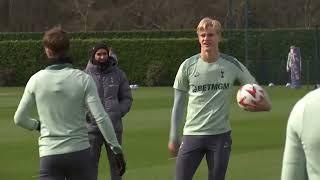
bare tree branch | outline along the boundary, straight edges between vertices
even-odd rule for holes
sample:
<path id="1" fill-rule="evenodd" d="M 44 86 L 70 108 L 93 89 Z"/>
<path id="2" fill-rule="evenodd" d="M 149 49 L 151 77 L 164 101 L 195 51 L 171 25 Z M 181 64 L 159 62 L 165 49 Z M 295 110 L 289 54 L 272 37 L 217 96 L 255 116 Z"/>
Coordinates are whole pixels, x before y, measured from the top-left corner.
<path id="1" fill-rule="evenodd" d="M 87 25 L 89 10 L 92 5 L 94 2 L 93 0 L 89 0 L 84 3 L 85 4 L 84 6 L 86 7 L 82 8 L 81 9 L 80 4 L 79 0 L 73 0 L 74 5 L 84 24 L 84 32 L 87 32 Z"/>

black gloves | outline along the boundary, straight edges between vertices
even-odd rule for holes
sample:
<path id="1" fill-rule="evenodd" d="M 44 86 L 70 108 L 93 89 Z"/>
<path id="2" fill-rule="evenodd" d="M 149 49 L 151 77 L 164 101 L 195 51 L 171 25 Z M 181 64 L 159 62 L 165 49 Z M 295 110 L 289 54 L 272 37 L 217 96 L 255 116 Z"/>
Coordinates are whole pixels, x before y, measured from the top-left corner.
<path id="1" fill-rule="evenodd" d="M 118 172 L 121 177 L 125 172 L 126 170 L 126 161 L 125 161 L 123 153 L 117 153 L 119 154 L 114 154 L 115 160 L 116 160 L 117 168 L 119 171 L 120 172 Z"/>
<path id="2" fill-rule="evenodd" d="M 36 130 L 40 132 L 41 126 L 40 120 L 38 123 L 38 127 L 37 125 Z"/>

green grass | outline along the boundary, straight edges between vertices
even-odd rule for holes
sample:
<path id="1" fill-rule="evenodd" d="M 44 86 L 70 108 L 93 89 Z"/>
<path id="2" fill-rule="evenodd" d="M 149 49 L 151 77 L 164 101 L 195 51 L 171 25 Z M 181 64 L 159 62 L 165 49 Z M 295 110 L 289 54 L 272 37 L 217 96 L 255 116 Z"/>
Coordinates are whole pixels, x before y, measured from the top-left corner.
<path id="1" fill-rule="evenodd" d="M 283 149 L 285 138 L 285 132 L 287 119 L 291 109 L 297 100 L 309 91 L 305 88 L 294 90 L 282 87 L 266 88 L 272 100 L 273 108 L 271 112 L 264 112 L 254 113 L 246 112 L 237 107 L 235 100 L 235 90 L 233 93 L 231 112 L 230 117 L 233 130 L 232 132 L 233 140 L 232 152 L 227 173 L 227 179 L 248 180 L 264 180 L 279 179 L 280 175 Z M 143 88 L 133 91 L 134 101 L 131 111 L 124 119 L 124 148 L 128 166 L 125 176 L 125 180 L 168 180 L 173 179 L 175 164 L 175 159 L 170 159 L 167 150 L 168 135 L 171 111 L 173 100 L 173 89 L 169 87 L 157 88 Z M 37 141 L 38 133 L 29 131 L 15 126 L 13 122 L 13 116 L 22 94 L 23 88 L 0 88 L 0 175 L 1 179 L 10 180 L 28 180 L 37 179 L 39 164 Z M 99 179 L 102 180 L 109 176 L 105 151 L 103 152 L 99 170 Z M 200 180 L 207 179 L 207 172 L 205 160 L 203 161 L 196 173 L 194 180 Z"/>

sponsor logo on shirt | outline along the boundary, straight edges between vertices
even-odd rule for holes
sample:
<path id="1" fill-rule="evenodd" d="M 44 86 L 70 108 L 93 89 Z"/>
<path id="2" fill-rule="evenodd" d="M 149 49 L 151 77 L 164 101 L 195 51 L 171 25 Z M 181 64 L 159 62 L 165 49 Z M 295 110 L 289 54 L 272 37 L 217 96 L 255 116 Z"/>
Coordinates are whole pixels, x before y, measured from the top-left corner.
<path id="1" fill-rule="evenodd" d="M 191 85 L 192 92 L 196 92 L 203 91 L 201 92 L 216 90 L 222 90 L 229 89 L 230 85 L 230 83 L 213 83 L 215 84 L 211 84 L 197 85 Z"/>

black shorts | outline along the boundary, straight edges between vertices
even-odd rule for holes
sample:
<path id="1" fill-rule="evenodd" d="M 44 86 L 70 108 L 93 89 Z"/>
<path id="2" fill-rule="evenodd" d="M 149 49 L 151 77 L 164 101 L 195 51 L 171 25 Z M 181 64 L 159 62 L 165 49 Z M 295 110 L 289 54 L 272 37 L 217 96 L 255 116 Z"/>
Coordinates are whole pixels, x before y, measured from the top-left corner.
<path id="1" fill-rule="evenodd" d="M 226 132 L 226 133 L 215 135 L 185 135 L 179 150 L 176 165 L 176 180 L 192 180 L 196 170 L 198 167 L 205 154 L 209 172 L 208 179 L 211 180 L 224 180 L 228 165 L 232 142 L 231 136 L 231 132 Z"/>
<path id="2" fill-rule="evenodd" d="M 70 153 L 55 155 L 44 156 L 40 158 L 40 180 L 96 180 L 95 177 L 96 177 L 93 170 L 93 165 L 90 155 L 90 150 L 88 149 Z"/>

